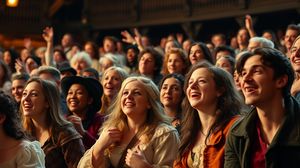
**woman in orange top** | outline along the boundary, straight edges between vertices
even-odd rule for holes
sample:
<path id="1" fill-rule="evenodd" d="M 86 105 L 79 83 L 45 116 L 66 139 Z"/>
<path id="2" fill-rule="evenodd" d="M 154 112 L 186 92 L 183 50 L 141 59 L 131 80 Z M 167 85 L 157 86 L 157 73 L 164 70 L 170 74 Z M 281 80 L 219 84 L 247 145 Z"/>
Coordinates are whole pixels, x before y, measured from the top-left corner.
<path id="1" fill-rule="evenodd" d="M 207 167 L 223 167 L 224 159 L 224 147 L 227 134 L 231 126 L 237 118 L 241 108 L 242 100 L 234 86 L 232 76 L 227 72 L 219 68 L 213 66 L 207 62 L 201 62 L 192 66 L 192 67 L 186 76 L 186 81 L 184 89 L 186 93 L 186 97 L 183 101 L 183 115 L 184 117 L 182 122 L 181 137 L 181 142 L 178 156 L 174 163 L 174 168 L 183 168 L 188 167 L 192 168 Z"/>

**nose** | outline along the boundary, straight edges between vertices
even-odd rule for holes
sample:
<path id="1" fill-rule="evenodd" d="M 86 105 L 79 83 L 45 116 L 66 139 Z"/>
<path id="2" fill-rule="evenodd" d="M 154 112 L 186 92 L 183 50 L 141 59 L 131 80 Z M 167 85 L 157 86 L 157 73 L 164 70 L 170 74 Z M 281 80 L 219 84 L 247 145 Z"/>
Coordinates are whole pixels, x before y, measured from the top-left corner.
<path id="1" fill-rule="evenodd" d="M 194 81 L 190 83 L 189 86 L 191 89 L 194 89 L 198 87 L 197 81 Z"/>
<path id="2" fill-rule="evenodd" d="M 248 82 L 252 80 L 252 76 L 251 73 L 247 72 L 246 73 L 241 76 L 243 77 L 240 77 L 240 81 L 243 82 Z"/>
<path id="3" fill-rule="evenodd" d="M 167 87 L 165 91 L 165 93 L 170 94 L 171 92 L 171 87 Z"/>

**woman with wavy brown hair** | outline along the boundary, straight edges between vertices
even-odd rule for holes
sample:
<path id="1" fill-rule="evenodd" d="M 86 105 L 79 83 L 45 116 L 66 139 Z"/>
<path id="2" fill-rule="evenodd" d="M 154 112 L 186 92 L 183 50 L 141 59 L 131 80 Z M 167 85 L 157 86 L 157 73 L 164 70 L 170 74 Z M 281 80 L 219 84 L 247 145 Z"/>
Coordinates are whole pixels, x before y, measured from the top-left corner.
<path id="1" fill-rule="evenodd" d="M 206 62 L 201 62 L 194 65 L 190 70 L 186 76 L 186 81 L 184 89 L 186 93 L 186 97 L 183 101 L 183 120 L 181 126 L 181 142 L 177 159 L 174 163 L 174 168 L 197 167 L 223 167 L 224 159 L 224 147 L 227 134 L 231 126 L 237 118 L 237 116 L 240 112 L 241 106 L 241 99 L 234 86 L 232 78 L 229 73 Z"/>

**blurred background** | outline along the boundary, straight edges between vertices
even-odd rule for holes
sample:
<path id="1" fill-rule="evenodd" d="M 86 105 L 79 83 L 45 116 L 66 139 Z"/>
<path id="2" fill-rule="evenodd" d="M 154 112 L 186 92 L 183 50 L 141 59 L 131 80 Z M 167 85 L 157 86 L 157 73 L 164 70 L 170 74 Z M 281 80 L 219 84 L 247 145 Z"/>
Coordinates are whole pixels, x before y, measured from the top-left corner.
<path id="1" fill-rule="evenodd" d="M 142 34 L 146 34 L 150 37 L 153 44 L 158 44 L 161 37 L 169 35 L 171 33 L 181 33 L 186 37 L 190 37 L 202 41 L 209 41 L 212 34 L 219 33 L 223 33 L 229 38 L 235 35 L 238 29 L 243 26 L 245 15 L 249 14 L 252 16 L 255 29 L 259 36 L 263 30 L 272 29 L 279 37 L 284 34 L 285 29 L 287 25 L 292 23 L 296 24 L 300 23 L 300 0 L 1 0 L 0 9 L 0 43 L 1 47 L 6 48 L 12 47 L 16 49 L 23 47 L 24 38 L 30 38 L 34 47 L 45 45 L 41 35 L 45 26 L 53 26 L 55 30 L 55 42 L 58 42 L 65 33 L 72 33 L 77 41 L 95 40 L 100 46 L 105 35 L 112 35 L 121 39 L 120 31 L 126 30 L 132 31 L 136 26 Z"/>

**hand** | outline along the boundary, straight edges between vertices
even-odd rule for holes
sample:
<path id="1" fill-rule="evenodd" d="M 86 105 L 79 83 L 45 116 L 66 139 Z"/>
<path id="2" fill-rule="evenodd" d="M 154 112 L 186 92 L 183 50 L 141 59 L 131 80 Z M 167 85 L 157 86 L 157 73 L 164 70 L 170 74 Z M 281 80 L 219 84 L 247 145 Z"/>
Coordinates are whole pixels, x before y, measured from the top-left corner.
<path id="1" fill-rule="evenodd" d="M 122 41 L 126 43 L 133 44 L 135 43 L 135 39 L 134 38 L 129 32 L 125 30 L 126 31 L 122 31 L 121 34 L 123 36 Z"/>
<path id="2" fill-rule="evenodd" d="M 85 132 L 86 132 L 83 127 L 82 125 L 82 121 L 80 117 L 73 115 L 71 115 L 67 117 L 67 120 L 73 123 L 74 126 L 78 133 L 82 136 L 84 136 Z"/>
<path id="3" fill-rule="evenodd" d="M 43 32 L 42 36 L 47 43 L 54 41 L 53 40 L 54 32 L 52 27 L 46 27 L 43 31 Z"/>
<path id="4" fill-rule="evenodd" d="M 115 143 L 117 143 L 121 141 L 122 136 L 122 132 L 118 129 L 116 127 L 112 127 L 110 128 L 104 129 L 101 134 L 98 140 L 97 140 L 95 144 L 94 151 L 95 153 L 100 152 L 100 153 L 102 152 L 111 145 Z"/>
<path id="5" fill-rule="evenodd" d="M 15 66 L 16 72 L 19 73 L 26 73 L 25 66 L 23 62 L 19 59 L 16 59 Z"/>
<path id="6" fill-rule="evenodd" d="M 250 15 L 246 15 L 245 18 L 245 26 L 247 29 L 248 30 L 252 30 L 253 28 L 253 24 L 252 17 Z"/>
<path id="7" fill-rule="evenodd" d="M 125 161 L 128 166 L 132 168 L 140 168 L 151 167 L 149 163 L 147 161 L 144 154 L 143 153 L 140 149 L 138 145 L 137 147 L 133 149 L 129 149 L 127 150 L 127 154 L 125 160 Z"/>

